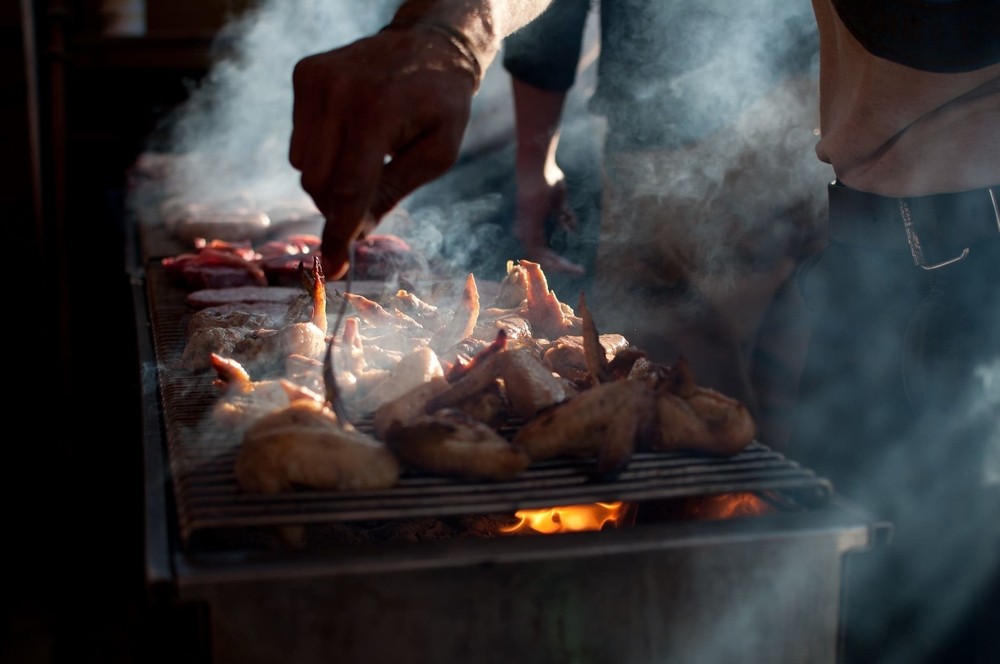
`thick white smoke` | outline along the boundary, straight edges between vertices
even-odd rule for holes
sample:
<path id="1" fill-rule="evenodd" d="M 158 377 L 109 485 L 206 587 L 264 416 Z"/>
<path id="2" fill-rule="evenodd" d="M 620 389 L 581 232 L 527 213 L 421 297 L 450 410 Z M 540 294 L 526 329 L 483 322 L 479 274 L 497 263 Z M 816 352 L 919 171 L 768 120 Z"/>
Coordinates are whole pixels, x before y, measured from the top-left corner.
<path id="1" fill-rule="evenodd" d="M 252 196 L 256 200 L 303 200 L 298 174 L 288 162 L 292 101 L 291 75 L 295 62 L 305 55 L 343 45 L 378 28 L 396 3 L 383 0 L 361 3 L 342 3 L 311 0 L 266 1 L 233 21 L 219 35 L 220 52 L 225 53 L 193 91 L 186 103 L 168 118 L 169 150 L 182 159 L 170 170 L 166 190 L 192 202 L 204 203 L 225 200 L 239 194 Z"/>
<path id="2" fill-rule="evenodd" d="M 151 152 L 164 151 L 170 156 L 166 166 L 158 168 L 155 198 L 165 198 L 174 203 L 269 211 L 273 209 L 315 211 L 313 203 L 301 187 L 298 173 L 288 161 L 293 99 L 291 81 L 294 64 L 304 56 L 338 47 L 373 33 L 390 21 L 398 2 L 394 0 L 363 2 L 315 0 L 266 0 L 233 20 L 217 37 L 219 58 L 192 90 L 187 100 L 166 117 Z M 460 266 L 476 245 L 496 242 L 497 227 L 479 223 L 496 217 L 501 204 L 496 193 L 484 196 L 475 186 L 469 191 L 467 173 L 456 169 L 460 182 L 445 180 L 427 189 L 423 212 L 417 218 L 389 216 L 379 230 L 404 235 L 419 250 L 436 256 L 446 249 Z M 463 154 L 478 153 L 508 142 L 513 130 L 508 79 L 500 66 L 489 71 L 473 104 L 472 117 L 463 146 Z M 148 203 L 143 189 L 132 202 L 137 209 Z M 444 247 L 445 238 L 456 240 Z"/>

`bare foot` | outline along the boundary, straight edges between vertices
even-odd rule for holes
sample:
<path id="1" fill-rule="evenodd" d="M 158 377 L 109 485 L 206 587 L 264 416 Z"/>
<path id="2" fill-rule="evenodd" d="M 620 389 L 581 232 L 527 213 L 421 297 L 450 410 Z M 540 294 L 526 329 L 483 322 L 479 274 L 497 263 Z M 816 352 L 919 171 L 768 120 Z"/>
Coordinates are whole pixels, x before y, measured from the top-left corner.
<path id="1" fill-rule="evenodd" d="M 577 276 L 581 276 L 585 274 L 585 270 L 582 266 L 567 259 L 557 253 L 548 247 L 540 246 L 524 246 L 524 258 L 539 264 L 544 272 L 552 274 L 557 273 Z"/>

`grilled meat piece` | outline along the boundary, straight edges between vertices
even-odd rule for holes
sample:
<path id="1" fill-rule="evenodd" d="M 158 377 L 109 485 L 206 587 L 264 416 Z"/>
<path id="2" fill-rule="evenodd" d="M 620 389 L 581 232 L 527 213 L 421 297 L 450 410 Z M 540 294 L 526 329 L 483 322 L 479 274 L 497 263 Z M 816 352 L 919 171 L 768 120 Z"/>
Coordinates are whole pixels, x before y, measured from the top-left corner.
<path id="1" fill-rule="evenodd" d="M 588 387 L 596 382 L 594 376 L 588 367 L 583 336 L 565 335 L 554 340 L 545 350 L 542 358 L 545 365 L 556 373 L 582 388 Z M 628 342 L 625 337 L 619 334 L 605 334 L 599 336 L 599 346 L 603 351 L 609 364 L 617 354 L 628 347 Z"/>
<path id="2" fill-rule="evenodd" d="M 455 407 L 476 395 L 491 389 L 498 379 L 503 383 L 503 393 L 510 405 L 510 412 L 515 417 L 526 420 L 531 418 L 539 411 L 568 397 L 567 387 L 526 348 L 514 348 L 489 355 L 483 362 L 474 361 L 472 366 L 444 392 L 434 398 L 428 406 L 429 412 L 446 408 Z"/>
<path id="3" fill-rule="evenodd" d="M 213 383 L 223 391 L 223 396 L 214 404 L 212 412 L 214 421 L 228 429 L 242 432 L 262 416 L 274 411 L 287 407 L 290 401 L 288 391 L 283 381 L 275 380 L 253 381 L 244 367 L 237 361 L 212 353 L 210 356 L 212 365 L 219 377 Z"/>
<path id="4" fill-rule="evenodd" d="M 242 363 L 265 372 L 272 369 L 276 364 L 282 366 L 286 357 L 295 354 L 317 359 L 323 357 L 327 347 L 326 334 L 328 327 L 325 282 L 319 258 L 315 256 L 313 261 L 312 271 L 301 270 L 305 287 L 310 293 L 312 305 L 309 321 L 289 324 L 277 330 L 258 330 L 236 343 L 231 353 Z"/>
<path id="5" fill-rule="evenodd" d="M 435 377 L 412 388 L 396 398 L 384 401 L 374 411 L 374 425 L 377 437 L 384 440 L 389 429 L 396 424 L 406 425 L 427 413 L 427 404 L 437 395 L 448 389 L 449 383 L 442 377 Z"/>
<path id="6" fill-rule="evenodd" d="M 754 420 L 744 405 L 736 400 L 704 387 L 697 387 L 694 394 L 684 399 L 665 391 L 657 396 L 658 436 L 653 437 L 650 445 L 651 449 L 663 451 L 694 451 L 723 456 L 730 456 L 738 453 L 753 441 L 756 431 Z"/>
<path id="7" fill-rule="evenodd" d="M 512 478 L 529 466 L 531 459 L 525 451 L 499 435 L 493 428 L 458 411 L 445 410 L 429 415 L 423 415 L 405 424 L 396 423 L 386 431 L 386 444 L 407 464 L 419 469 L 438 474 L 474 479 L 504 480 Z"/>
<path id="8" fill-rule="evenodd" d="M 399 460 L 383 443 L 337 419 L 332 410 L 312 399 L 298 399 L 284 408 L 261 417 L 247 429 L 235 467 L 236 476 L 241 488 L 248 492 L 275 493 L 301 486 L 325 490 L 382 489 L 396 485 L 400 472 Z"/>
<path id="9" fill-rule="evenodd" d="M 169 276 L 177 283 L 189 290 L 246 286 L 267 286 L 268 282 L 266 276 L 257 263 L 260 258 L 248 241 L 232 242 L 199 239 L 194 243 L 197 251 L 164 258 L 160 261 Z"/>
<path id="10" fill-rule="evenodd" d="M 191 202 L 175 197 L 164 200 L 160 205 L 160 212 L 165 228 L 177 238 L 193 245 L 206 238 L 214 238 L 221 241 L 234 242 L 257 239 L 263 236 L 271 226 L 271 219 L 267 214 L 259 210 L 255 202 L 247 196 L 239 195 L 226 200 L 217 200 L 209 202 Z"/>
<path id="11" fill-rule="evenodd" d="M 256 373 L 267 373 L 283 366 L 284 360 L 288 355 L 297 354 L 313 358 L 321 358 L 326 348 L 326 335 L 312 323 L 298 323 L 275 330 L 256 330 L 243 338 L 233 346 L 232 355 Z"/>
<path id="12" fill-rule="evenodd" d="M 490 341 L 494 339 L 501 330 L 512 345 L 534 343 L 530 323 L 517 312 L 505 311 L 491 309 L 480 312 L 480 317 L 472 334 L 476 339 Z"/>
<path id="13" fill-rule="evenodd" d="M 199 330 L 211 328 L 219 328 L 240 327 L 253 329 L 277 327 L 287 312 L 287 306 L 274 304 L 251 306 L 239 303 L 209 307 L 198 311 L 191 315 L 186 326 L 186 333 L 188 338 Z"/>
<path id="14" fill-rule="evenodd" d="M 528 278 L 524 268 L 514 261 L 508 260 L 506 264 L 506 275 L 501 282 L 499 290 L 492 306 L 501 309 L 516 309 L 521 307 L 527 298 Z"/>
<path id="15" fill-rule="evenodd" d="M 288 306 L 302 294 L 301 288 L 285 287 L 273 287 L 244 286 L 240 287 L 203 289 L 191 292 L 186 297 L 187 302 L 193 309 L 199 309 L 211 306 L 236 303 L 269 303 L 282 304 Z"/>
<path id="16" fill-rule="evenodd" d="M 444 371 L 436 354 L 429 347 L 424 347 L 406 355 L 401 359 L 393 370 L 389 372 L 388 377 L 372 389 L 357 407 L 363 412 L 373 412 L 384 403 L 391 401 L 401 396 L 416 386 L 429 382 L 433 379 L 444 375 Z"/>
<path id="17" fill-rule="evenodd" d="M 546 278 L 539 264 L 521 259 L 518 264 L 524 268 L 527 281 L 527 288 L 525 317 L 529 321 L 536 336 L 553 339 L 566 334 L 579 334 L 581 327 L 581 322 L 571 308 L 559 301 L 554 292 L 549 289 Z"/>
<path id="18" fill-rule="evenodd" d="M 296 285 L 299 281 L 299 265 L 303 262 L 311 262 L 312 258 L 319 252 L 321 241 L 318 236 L 309 234 L 294 234 L 279 240 L 272 240 L 264 243 L 257 249 L 260 257 L 258 262 L 270 285 Z"/>
<path id="19" fill-rule="evenodd" d="M 387 234 L 373 234 L 355 242 L 355 260 L 354 264 L 355 278 L 386 281 L 395 278 L 402 272 L 420 270 L 424 268 L 424 261 L 405 240 L 395 235 Z"/>
<path id="20" fill-rule="evenodd" d="M 418 322 L 428 330 L 434 332 L 443 325 L 440 312 L 437 306 L 426 302 L 411 292 L 400 288 L 391 299 L 391 303 L 399 310 Z"/>
<path id="21" fill-rule="evenodd" d="M 599 384 L 538 414 L 515 434 L 513 442 L 523 447 L 534 460 L 550 459 L 558 456 L 597 457 L 597 468 L 600 473 L 612 473 L 622 469 L 628 462 L 639 438 L 647 432 L 656 417 L 653 394 L 645 384 L 631 381 L 617 381 Z"/>
<path id="22" fill-rule="evenodd" d="M 183 351 L 178 361 L 179 366 L 195 372 L 200 372 L 212 367 L 211 355 L 229 356 L 241 341 L 254 332 L 256 328 L 238 327 L 209 327 L 196 330 L 190 335 Z"/>
<path id="23" fill-rule="evenodd" d="M 437 351 L 443 352 L 473 334 L 480 312 L 480 299 L 478 289 L 472 272 L 467 277 L 460 302 L 452 317 L 433 337 L 429 345 Z"/>
<path id="24" fill-rule="evenodd" d="M 645 442 L 649 448 L 658 451 L 692 451 L 720 455 L 734 455 L 751 443 L 756 435 L 756 426 L 752 416 L 742 403 L 711 389 L 698 385 L 685 359 L 681 357 L 671 366 L 658 365 L 640 357 L 634 364 L 630 375 L 632 380 L 648 385 L 656 393 L 657 423 L 652 435 Z"/>

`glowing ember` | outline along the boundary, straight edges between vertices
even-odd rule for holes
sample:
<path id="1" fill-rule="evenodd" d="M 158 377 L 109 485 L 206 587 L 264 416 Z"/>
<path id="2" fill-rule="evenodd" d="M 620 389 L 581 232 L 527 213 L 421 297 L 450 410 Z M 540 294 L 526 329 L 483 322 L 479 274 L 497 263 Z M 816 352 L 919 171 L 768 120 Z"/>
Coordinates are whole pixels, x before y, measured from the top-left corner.
<path id="1" fill-rule="evenodd" d="M 753 516 L 775 511 L 775 508 L 753 493 L 749 492 L 740 492 L 738 493 L 727 493 L 704 497 L 693 511 L 695 516 L 702 519 L 729 519 L 747 516 Z"/>
<path id="2" fill-rule="evenodd" d="M 599 531 L 609 522 L 613 528 L 620 523 L 627 511 L 627 503 L 619 502 L 580 505 L 562 506 L 543 509 L 516 511 L 515 516 L 520 520 L 516 525 L 500 528 L 501 533 L 510 534 L 532 531 L 545 534 L 585 531 Z"/>

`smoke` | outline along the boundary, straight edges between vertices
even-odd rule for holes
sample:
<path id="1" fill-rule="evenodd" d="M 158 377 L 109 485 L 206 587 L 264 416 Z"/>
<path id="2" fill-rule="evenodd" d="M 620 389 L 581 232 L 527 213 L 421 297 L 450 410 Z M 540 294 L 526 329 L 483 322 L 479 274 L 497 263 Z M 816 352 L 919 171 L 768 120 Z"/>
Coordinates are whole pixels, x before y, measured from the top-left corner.
<path id="1" fill-rule="evenodd" d="M 376 30 L 388 20 L 396 3 L 391 0 L 374 0 L 365 3 L 329 2 L 318 0 L 268 0 L 233 20 L 218 36 L 216 49 L 220 56 L 204 79 L 192 90 L 187 101 L 168 117 L 163 130 L 167 151 L 179 156 L 176 166 L 170 168 L 164 186 L 167 193 L 198 204 L 224 201 L 241 194 L 258 202 L 293 201 L 310 204 L 299 183 L 299 174 L 288 163 L 288 148 L 291 131 L 292 101 L 291 75 L 295 63 L 303 56 L 341 46 Z"/>
<path id="2" fill-rule="evenodd" d="M 992 418 L 993 424 L 987 433 L 987 442 L 983 476 L 983 483 L 989 487 L 1000 487 L 1000 414 L 1000 357 L 999 357 L 978 367 L 975 372 L 976 378 L 981 384 L 985 397 L 982 402 L 974 403 L 972 408 L 977 418 L 982 418 L 988 421 Z"/>
<path id="3" fill-rule="evenodd" d="M 919 661 L 942 647 L 983 648 L 986 634 L 950 641 L 985 609 L 1000 572 L 1000 540 L 998 464 L 1000 452 L 1000 360 L 996 332 L 1000 310 L 989 274 L 995 274 L 998 244 L 976 246 L 977 258 L 929 277 L 914 266 L 904 246 L 894 253 L 834 243 L 802 277 L 806 301 L 820 316 L 813 320 L 811 360 L 805 369 L 793 458 L 834 480 L 836 491 L 894 526 L 893 542 L 853 576 L 853 593 L 871 600 L 852 620 L 858 648 L 881 648 L 883 662 Z"/>
<path id="4" fill-rule="evenodd" d="M 187 100 L 166 117 L 160 130 L 151 138 L 151 151 L 171 155 L 166 164 L 150 159 L 157 174 L 155 200 L 165 197 L 174 204 L 203 204 L 217 208 L 316 212 L 314 204 L 301 187 L 298 173 L 288 162 L 293 99 L 291 77 L 295 63 L 304 56 L 340 46 L 373 33 L 388 22 L 398 4 L 397 0 L 375 0 L 363 3 L 314 0 L 265 0 L 233 20 L 217 36 L 215 51 L 219 55 L 207 75 L 193 87 Z M 480 167 L 473 176 L 457 168 L 452 177 L 427 188 L 416 215 L 407 201 L 379 227 L 381 232 L 400 232 L 419 249 L 450 256 L 453 263 L 467 267 L 483 246 L 494 246 L 500 231 L 489 223 L 500 215 L 495 186 L 483 191 L 484 169 Z M 508 79 L 498 65 L 489 71 L 473 104 L 471 121 L 462 148 L 462 154 L 480 154 L 509 143 L 512 129 Z M 149 203 L 148 189 L 136 189 L 132 203 L 137 210 Z M 496 173 L 497 178 L 510 178 L 510 172 Z"/>
<path id="5" fill-rule="evenodd" d="M 623 217 L 604 234 L 617 245 L 605 261 L 610 266 L 624 263 L 621 257 L 639 245 L 655 266 L 655 254 L 676 262 L 687 278 L 735 283 L 749 269 L 761 269 L 783 256 L 795 255 L 818 229 L 825 205 L 825 183 L 832 179 L 832 170 L 817 159 L 814 149 L 818 124 L 818 34 L 809 4 L 794 2 L 698 3 L 650 3 L 625 0 L 621 18 L 612 8 L 605 17 L 605 41 L 614 40 L 600 62 L 601 79 L 593 106 L 607 115 L 612 213 Z"/>
<path id="6" fill-rule="evenodd" d="M 167 152 L 177 156 L 162 189 L 183 202 L 203 203 L 250 202 L 266 210 L 274 205 L 313 207 L 287 157 L 292 105 L 291 73 L 296 61 L 306 55 L 339 46 L 374 32 L 389 20 L 397 2 L 392 0 L 357 3 L 305 0 L 265 1 L 226 25 L 218 40 L 219 59 L 183 105 L 168 117 L 162 132 Z M 727 123 L 777 79 L 774 70 L 792 55 L 810 68 L 814 34 L 808 9 L 780 2 L 780 13 L 756 2 L 742 9 L 724 8 L 726 16 L 711 12 L 686 14 L 680 2 L 660 12 L 652 27 L 672 26 L 662 47 L 676 65 L 672 71 L 641 72 L 646 86 L 627 91 L 631 96 L 660 104 L 642 108 L 646 124 L 678 130 L 687 137 L 706 133 L 705 118 Z M 458 235 L 506 239 L 512 219 L 512 114 L 508 77 L 498 63 L 489 70 L 474 103 L 462 155 L 471 158 L 403 204 L 417 221 L 410 230 L 430 236 L 416 243 L 431 246 L 440 232 L 449 240 L 442 246 L 456 263 L 472 263 L 485 268 L 481 250 Z M 585 105 L 593 89 L 594 67 L 587 67 L 571 94 L 564 119 L 561 157 L 569 171 L 585 174 L 572 193 L 580 206 L 594 206 L 600 177 L 591 177 L 599 157 L 602 120 L 589 112 Z M 712 154 L 707 150 L 673 167 L 672 173 L 657 173 L 660 189 L 667 176 L 678 199 L 703 200 L 714 194 L 704 188 L 724 176 L 726 165 L 738 162 L 741 156 L 757 151 L 757 168 L 774 150 L 775 132 L 762 136 L 757 128 L 744 126 L 737 129 L 740 147 Z M 812 177 L 820 166 L 808 144 L 815 138 L 809 134 L 787 147 L 798 152 Z M 711 48 L 723 39 L 692 37 L 692 33 L 714 29 L 727 24 L 726 49 Z M 786 117 L 802 109 L 777 107 L 757 117 Z M 588 25 L 587 48 L 592 51 L 599 38 L 593 19 Z M 588 251 L 593 251 L 596 236 L 590 224 L 582 228 Z M 783 176 L 805 172 L 796 165 L 779 164 Z M 669 88 L 666 99 L 683 100 L 663 110 L 664 87 Z M 673 176 L 684 172 L 697 174 L 701 184 L 693 187 L 694 178 Z M 813 179 L 806 185 L 821 196 L 822 190 Z M 711 260 L 718 266 L 728 261 L 721 253 Z M 703 246 L 719 246 L 714 237 L 706 237 Z M 782 192 L 800 191 L 785 180 Z M 447 226 L 428 229 L 427 225 L 444 221 Z M 495 261 L 500 271 L 508 255 Z M 588 220 L 594 211 L 587 209 L 580 214 Z M 481 228 L 484 223 L 499 227 L 497 231 Z M 613 70 L 604 79 L 615 79 Z"/>

